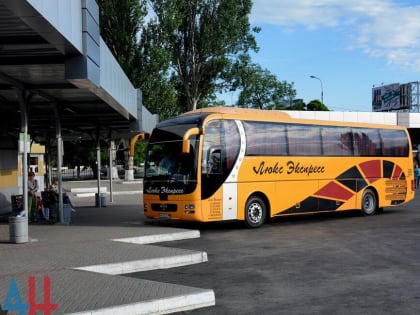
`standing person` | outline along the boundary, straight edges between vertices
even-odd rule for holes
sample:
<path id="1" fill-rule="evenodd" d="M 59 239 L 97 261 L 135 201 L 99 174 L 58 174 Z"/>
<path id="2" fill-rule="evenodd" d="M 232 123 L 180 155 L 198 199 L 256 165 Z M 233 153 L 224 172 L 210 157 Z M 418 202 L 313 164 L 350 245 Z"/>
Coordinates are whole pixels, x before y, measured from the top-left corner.
<path id="1" fill-rule="evenodd" d="M 39 188 L 38 182 L 35 178 L 35 173 L 31 171 L 28 174 L 28 210 L 29 222 L 33 222 L 35 218 L 34 218 L 37 206 L 37 203 L 36 194 Z"/>
<path id="2" fill-rule="evenodd" d="M 420 169 L 418 164 L 416 162 L 414 170 L 415 186 L 416 189 L 419 188 L 420 180 Z"/>

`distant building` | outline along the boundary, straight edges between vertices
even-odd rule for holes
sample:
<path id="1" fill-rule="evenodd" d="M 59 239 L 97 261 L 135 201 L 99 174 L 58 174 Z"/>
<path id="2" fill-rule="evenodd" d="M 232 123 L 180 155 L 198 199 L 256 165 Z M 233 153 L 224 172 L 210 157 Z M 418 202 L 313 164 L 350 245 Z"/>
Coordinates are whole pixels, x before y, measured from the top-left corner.
<path id="1" fill-rule="evenodd" d="M 420 112 L 420 91 L 419 87 L 420 81 L 403 84 L 396 83 L 374 87 L 372 89 L 372 112 Z"/>

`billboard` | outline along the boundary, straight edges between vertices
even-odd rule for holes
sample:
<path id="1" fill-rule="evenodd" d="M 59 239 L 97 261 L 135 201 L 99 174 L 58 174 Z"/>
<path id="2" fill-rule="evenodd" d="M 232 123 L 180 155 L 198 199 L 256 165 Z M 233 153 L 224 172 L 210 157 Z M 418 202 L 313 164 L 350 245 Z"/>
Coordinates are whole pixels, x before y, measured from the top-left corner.
<path id="1" fill-rule="evenodd" d="M 387 111 L 397 110 L 407 106 L 401 106 L 400 99 L 400 86 L 399 82 L 394 84 L 385 85 L 378 87 L 374 87 L 372 90 L 372 109 L 374 112 Z"/>

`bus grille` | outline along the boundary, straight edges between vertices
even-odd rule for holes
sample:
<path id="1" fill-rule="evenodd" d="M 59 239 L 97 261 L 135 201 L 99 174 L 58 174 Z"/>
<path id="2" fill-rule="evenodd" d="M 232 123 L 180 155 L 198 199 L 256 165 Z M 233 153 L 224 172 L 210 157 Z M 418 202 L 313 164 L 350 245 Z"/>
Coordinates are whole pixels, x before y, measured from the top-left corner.
<path id="1" fill-rule="evenodd" d="M 177 205 L 175 204 L 164 204 L 152 203 L 151 207 L 153 211 L 171 212 L 176 212 L 177 210 Z"/>

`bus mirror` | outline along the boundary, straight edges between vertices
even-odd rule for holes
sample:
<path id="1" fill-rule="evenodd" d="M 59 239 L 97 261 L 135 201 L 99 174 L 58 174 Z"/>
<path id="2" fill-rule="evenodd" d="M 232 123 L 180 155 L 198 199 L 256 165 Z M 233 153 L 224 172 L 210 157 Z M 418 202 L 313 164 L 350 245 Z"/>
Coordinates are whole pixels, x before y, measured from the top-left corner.
<path id="1" fill-rule="evenodd" d="M 183 154 L 187 154 L 190 153 L 190 142 L 189 140 L 190 136 L 195 135 L 199 135 L 200 131 L 199 128 L 191 128 L 184 134 L 182 142 L 182 152 Z"/>
<path id="2" fill-rule="evenodd" d="M 139 133 L 132 137 L 130 141 L 130 145 L 129 156 L 134 156 L 135 145 L 138 140 L 145 140 L 149 139 L 149 133 Z"/>

